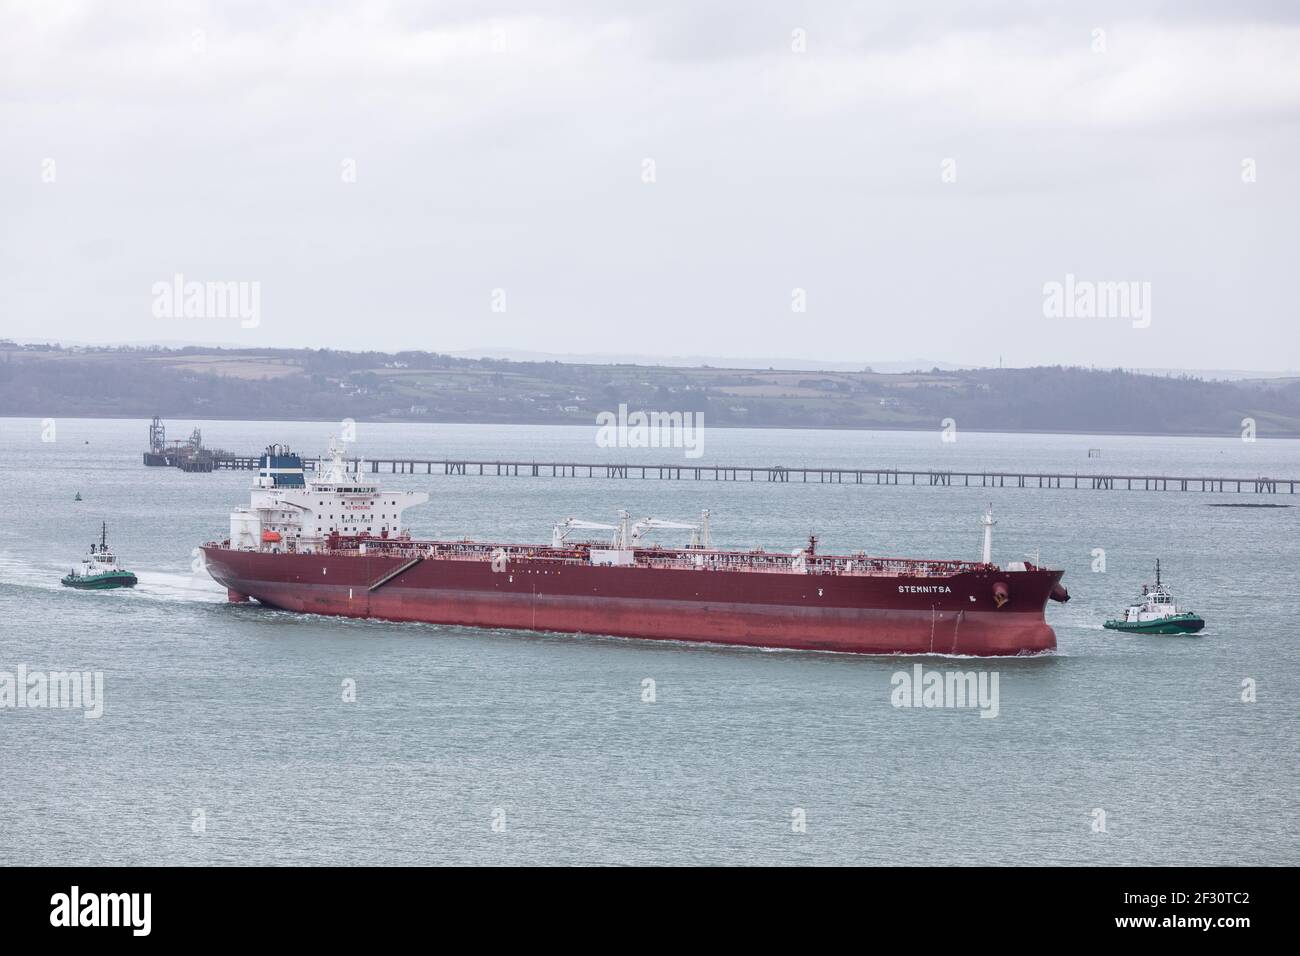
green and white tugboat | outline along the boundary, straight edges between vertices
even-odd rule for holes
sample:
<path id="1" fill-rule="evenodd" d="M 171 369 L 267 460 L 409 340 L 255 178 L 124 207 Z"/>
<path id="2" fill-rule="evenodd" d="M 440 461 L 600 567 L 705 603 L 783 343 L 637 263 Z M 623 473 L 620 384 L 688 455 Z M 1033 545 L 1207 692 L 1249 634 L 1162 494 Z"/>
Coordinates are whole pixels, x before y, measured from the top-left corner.
<path id="1" fill-rule="evenodd" d="M 1156 561 L 1156 582 L 1154 586 L 1144 585 L 1140 602 L 1126 608 L 1123 619 L 1105 621 L 1104 628 L 1135 633 L 1167 635 L 1172 634 L 1189 634 L 1201 631 L 1205 625 L 1204 620 L 1193 612 L 1182 610 L 1176 604 L 1169 590 L 1161 581 L 1160 561 Z"/>
<path id="2" fill-rule="evenodd" d="M 130 588 L 136 586 L 137 578 L 135 574 L 118 566 L 116 558 L 106 543 L 106 523 L 102 523 L 101 540 L 98 545 L 92 542 L 89 557 L 83 559 L 80 570 L 74 569 L 66 576 L 62 578 L 62 585 L 70 587 L 95 590 L 100 589 Z"/>

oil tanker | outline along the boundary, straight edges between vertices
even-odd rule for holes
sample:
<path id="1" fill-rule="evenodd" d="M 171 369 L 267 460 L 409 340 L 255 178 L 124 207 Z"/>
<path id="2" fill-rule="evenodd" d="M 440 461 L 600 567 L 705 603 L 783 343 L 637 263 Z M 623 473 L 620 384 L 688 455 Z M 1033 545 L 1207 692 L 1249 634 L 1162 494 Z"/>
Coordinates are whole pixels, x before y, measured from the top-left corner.
<path id="1" fill-rule="evenodd" d="M 1011 655 L 1051 651 L 1057 642 L 1044 614 L 1048 600 L 1068 601 L 1059 571 L 1020 561 L 1000 567 L 991 561 L 991 514 L 983 515 L 983 554 L 980 562 L 821 554 L 815 536 L 791 552 L 718 550 L 711 546 L 708 511 L 694 523 L 633 518 L 624 511 L 611 524 L 568 518 L 555 526 L 550 544 L 414 540 L 403 524 L 404 509 L 428 501 L 426 493 L 383 491 L 376 480 L 363 477 L 363 461 L 351 470 L 333 442 L 311 476 L 300 457 L 283 446 L 271 446 L 260 459 L 249 504 L 230 513 L 230 538 L 202 546 L 206 567 L 234 603 L 250 601 L 288 611 L 400 621 L 794 649 L 880 654 Z M 664 530 L 691 531 L 690 544 L 676 548 L 649 543 L 649 536 Z"/>

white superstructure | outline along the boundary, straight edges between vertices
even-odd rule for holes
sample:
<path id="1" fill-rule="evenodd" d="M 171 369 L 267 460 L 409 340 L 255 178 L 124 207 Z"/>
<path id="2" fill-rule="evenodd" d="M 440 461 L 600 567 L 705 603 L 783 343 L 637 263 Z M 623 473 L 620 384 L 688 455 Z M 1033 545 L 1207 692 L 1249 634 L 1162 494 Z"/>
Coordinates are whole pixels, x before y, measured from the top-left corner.
<path id="1" fill-rule="evenodd" d="M 1160 565 L 1157 559 L 1155 586 L 1143 585 L 1140 602 L 1126 607 L 1122 621 L 1131 624 L 1149 624 L 1189 614 L 1187 610 L 1177 605 L 1168 587 L 1160 581 Z"/>
<path id="2" fill-rule="evenodd" d="M 361 462 L 353 473 L 349 471 L 341 449 L 331 439 L 328 458 L 323 458 L 309 480 L 300 457 L 279 446 L 271 446 L 259 461 L 259 471 L 253 482 L 250 505 L 231 512 L 230 547 L 243 550 L 291 551 L 318 551 L 332 534 L 345 538 L 391 538 L 403 535 L 402 514 L 406 508 L 429 501 L 427 492 L 383 491 L 377 482 L 363 478 Z"/>

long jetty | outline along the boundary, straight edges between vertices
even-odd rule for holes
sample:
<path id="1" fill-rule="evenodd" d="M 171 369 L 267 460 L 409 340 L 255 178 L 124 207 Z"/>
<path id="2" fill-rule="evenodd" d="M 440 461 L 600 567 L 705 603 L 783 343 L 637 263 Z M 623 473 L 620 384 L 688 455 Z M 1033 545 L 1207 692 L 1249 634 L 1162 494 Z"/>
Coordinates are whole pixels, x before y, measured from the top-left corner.
<path id="1" fill-rule="evenodd" d="M 468 476 L 629 479 L 892 485 L 1193 492 L 1216 493 L 1296 494 L 1300 478 L 1244 477 L 1218 477 L 1194 475 L 990 471 L 974 470 L 851 468 L 684 464 L 598 463 L 408 458 L 353 458 L 348 461 L 353 472 Z M 214 470 L 256 470 L 259 457 L 220 455 L 213 459 Z M 304 464 L 313 468 L 319 460 L 304 457 Z"/>

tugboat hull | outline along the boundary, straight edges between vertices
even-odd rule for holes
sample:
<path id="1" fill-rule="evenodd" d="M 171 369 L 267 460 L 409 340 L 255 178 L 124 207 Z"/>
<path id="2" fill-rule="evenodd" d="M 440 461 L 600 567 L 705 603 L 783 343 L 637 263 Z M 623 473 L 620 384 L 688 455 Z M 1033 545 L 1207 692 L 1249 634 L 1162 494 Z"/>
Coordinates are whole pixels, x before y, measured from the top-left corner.
<path id="1" fill-rule="evenodd" d="M 87 590 L 102 590 L 134 587 L 138 582 L 137 577 L 130 572 L 90 576 L 65 576 L 61 582 L 63 586 Z"/>
<path id="2" fill-rule="evenodd" d="M 1169 635 L 1197 633 L 1205 627 L 1205 621 L 1196 615 L 1186 614 L 1154 621 L 1133 623 L 1114 620 L 1105 622 L 1104 627 L 1108 629 L 1140 634 Z"/>

